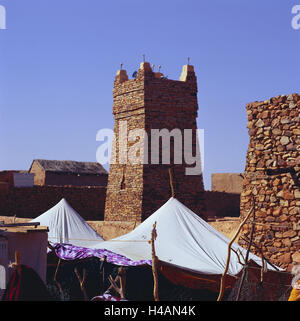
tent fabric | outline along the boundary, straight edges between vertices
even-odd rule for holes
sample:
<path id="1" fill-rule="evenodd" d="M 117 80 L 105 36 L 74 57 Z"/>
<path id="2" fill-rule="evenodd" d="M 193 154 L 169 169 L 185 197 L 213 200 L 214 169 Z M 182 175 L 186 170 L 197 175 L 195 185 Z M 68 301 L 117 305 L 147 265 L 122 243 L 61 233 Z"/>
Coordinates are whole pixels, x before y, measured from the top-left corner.
<path id="1" fill-rule="evenodd" d="M 174 284 L 197 290 L 202 289 L 206 289 L 211 291 L 218 292 L 220 288 L 221 275 L 205 275 L 188 271 L 159 262 L 158 267 L 159 271 L 170 281 Z M 231 289 L 237 280 L 236 277 L 231 276 L 227 276 L 225 285 L 225 289 Z"/>
<path id="2" fill-rule="evenodd" d="M 67 260 L 78 260 L 85 259 L 93 257 L 103 258 L 105 256 L 107 262 L 117 265 L 124 266 L 133 266 L 148 265 L 152 265 L 152 260 L 146 260 L 134 261 L 127 258 L 119 254 L 114 253 L 105 249 L 91 249 L 82 247 L 74 246 L 67 244 L 53 244 L 53 248 L 57 256 L 62 259 Z"/>
<path id="3" fill-rule="evenodd" d="M 69 204 L 64 198 L 59 203 L 41 215 L 30 221 L 33 222 L 40 222 L 40 224 L 44 226 L 48 226 L 49 230 L 48 235 L 48 239 L 50 243 L 62 243 L 85 247 L 89 247 L 93 244 L 103 241 L 103 238 L 95 231 L 92 228 Z"/>
<path id="4" fill-rule="evenodd" d="M 91 300 L 92 301 L 127 301 L 129 300 L 119 298 L 119 297 L 114 296 L 108 293 L 104 293 L 103 295 L 93 297 Z"/>
<path id="5" fill-rule="evenodd" d="M 170 264 L 181 269 L 197 273 L 218 275 L 223 273 L 226 264 L 229 239 L 202 219 L 176 199 L 172 197 L 166 203 L 143 222 L 139 226 L 129 233 L 117 238 L 91 245 L 91 248 L 98 249 L 105 249 L 128 258 L 133 261 L 151 260 L 151 246 L 149 242 L 154 223 L 156 222 L 157 237 L 155 241 L 155 246 L 156 254 L 160 261 Z M 232 250 L 228 273 L 230 275 L 237 275 L 243 267 L 239 262 L 237 255 Z M 251 253 L 248 260 L 252 260 L 260 266 L 262 265 L 261 258 Z M 246 250 L 240 246 L 234 243 L 232 247 L 235 251 L 239 250 L 245 258 Z M 272 266 L 268 264 L 268 269 L 275 270 Z"/>

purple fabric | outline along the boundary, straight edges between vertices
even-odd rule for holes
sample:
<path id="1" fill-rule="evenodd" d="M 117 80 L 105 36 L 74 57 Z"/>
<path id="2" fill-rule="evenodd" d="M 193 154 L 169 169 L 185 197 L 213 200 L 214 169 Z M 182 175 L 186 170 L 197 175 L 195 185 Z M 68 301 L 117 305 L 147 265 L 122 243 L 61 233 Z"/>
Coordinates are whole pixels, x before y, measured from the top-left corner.
<path id="1" fill-rule="evenodd" d="M 74 246 L 69 244 L 63 244 L 55 243 L 53 247 L 57 256 L 62 259 L 67 260 L 83 259 L 91 257 L 96 257 L 101 258 L 106 256 L 106 261 L 113 264 L 117 265 L 126 266 L 135 266 L 144 265 L 149 264 L 147 265 L 152 265 L 152 260 L 147 260 L 133 261 L 121 255 L 117 254 L 105 249 L 91 249 L 83 247 Z"/>

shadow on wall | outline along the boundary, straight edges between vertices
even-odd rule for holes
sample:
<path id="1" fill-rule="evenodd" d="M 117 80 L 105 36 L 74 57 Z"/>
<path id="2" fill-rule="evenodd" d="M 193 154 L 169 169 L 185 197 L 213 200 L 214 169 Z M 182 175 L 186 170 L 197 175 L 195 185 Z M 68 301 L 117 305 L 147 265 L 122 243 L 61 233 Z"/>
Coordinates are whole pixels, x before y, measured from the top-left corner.
<path id="1" fill-rule="evenodd" d="M 220 217 L 240 217 L 240 194 L 235 193 L 231 193 L 212 191 L 205 191 L 206 216 L 207 218 Z"/>

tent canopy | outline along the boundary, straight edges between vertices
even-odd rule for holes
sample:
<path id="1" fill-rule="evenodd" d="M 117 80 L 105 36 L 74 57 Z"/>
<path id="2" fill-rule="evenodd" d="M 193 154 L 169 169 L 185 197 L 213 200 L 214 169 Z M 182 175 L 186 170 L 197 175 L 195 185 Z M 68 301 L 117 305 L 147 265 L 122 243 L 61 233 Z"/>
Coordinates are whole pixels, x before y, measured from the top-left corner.
<path id="1" fill-rule="evenodd" d="M 156 222 L 157 238 L 155 242 L 155 246 L 156 254 L 160 261 L 164 262 L 188 271 L 204 274 L 223 274 L 226 263 L 229 239 L 198 216 L 175 198 L 170 198 L 166 203 L 136 228 L 129 233 L 117 238 L 92 245 L 91 248 L 99 250 L 104 249 L 123 256 L 134 261 L 151 260 L 151 246 L 149 242 L 154 223 Z M 237 255 L 232 250 L 228 274 L 233 275 L 237 275 L 243 267 L 239 262 Z M 262 262 L 261 258 L 250 253 L 249 258 L 261 266 Z M 233 244 L 232 248 L 237 251 L 239 249 L 245 258 L 246 250 L 237 244 Z M 275 269 L 268 264 L 268 269 L 273 270 Z"/>
<path id="2" fill-rule="evenodd" d="M 89 247 L 96 243 L 103 241 L 103 238 L 93 230 L 91 226 L 69 205 L 67 201 L 63 198 L 59 203 L 41 215 L 30 221 L 33 222 L 40 222 L 40 224 L 44 226 L 48 226 L 49 230 L 48 234 L 48 238 L 51 243 L 60 243 L 71 244 L 76 246 Z"/>

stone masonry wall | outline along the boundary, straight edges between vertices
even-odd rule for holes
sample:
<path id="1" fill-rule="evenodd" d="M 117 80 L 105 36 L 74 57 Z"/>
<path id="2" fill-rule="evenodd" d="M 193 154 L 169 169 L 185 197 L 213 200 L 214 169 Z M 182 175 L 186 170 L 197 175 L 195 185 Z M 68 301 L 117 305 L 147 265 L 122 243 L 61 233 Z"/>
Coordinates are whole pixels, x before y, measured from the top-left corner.
<path id="1" fill-rule="evenodd" d="M 193 66 L 184 66 L 181 78 L 181 80 L 175 80 L 156 78 L 151 79 L 146 88 L 146 130 L 149 138 L 147 146 L 151 146 L 151 142 L 150 138 L 152 129 L 166 129 L 170 132 L 175 129 L 180 130 L 182 138 L 182 150 L 176 149 L 174 142 L 170 146 L 170 165 L 162 163 L 162 156 L 163 150 L 160 144 L 159 149 L 160 164 L 149 164 L 144 166 L 144 182 L 143 219 L 147 218 L 155 210 L 162 206 L 171 196 L 170 179 L 168 170 L 171 168 L 173 180 L 174 193 L 176 198 L 200 216 L 204 216 L 205 207 L 203 179 L 202 174 L 198 175 L 187 175 L 186 169 L 196 165 L 188 165 L 184 157 L 184 149 L 189 150 L 192 155 L 196 155 L 196 132 L 197 126 L 196 121 L 198 114 L 197 87 L 197 80 L 194 71 Z M 184 141 L 185 129 L 192 129 L 192 139 L 191 146 L 184 146 Z M 182 154 L 180 158 L 179 164 L 175 161 L 174 150 L 178 155 Z M 148 159 L 151 159 L 151 152 L 148 148 Z"/>
<path id="2" fill-rule="evenodd" d="M 137 79 L 133 79 L 129 80 L 125 70 L 120 70 L 117 75 L 114 84 L 113 94 L 114 102 L 113 107 L 114 121 L 114 131 L 116 135 L 116 141 L 117 141 L 115 153 L 112 151 L 112 158 L 117 157 L 115 162 L 111 161 L 107 189 L 107 194 L 105 206 L 105 221 L 141 221 L 142 201 L 143 196 L 141 187 L 143 183 L 143 166 L 138 164 L 130 166 L 127 163 L 127 151 L 130 145 L 127 138 L 121 135 L 127 135 L 129 130 L 145 127 L 144 89 L 144 82 L 143 73 L 140 73 Z M 126 128 L 122 125 L 126 123 Z M 124 159 L 124 153 L 126 154 Z"/>
<path id="3" fill-rule="evenodd" d="M 194 134 L 192 148 L 195 156 L 196 142 L 195 137 L 197 112 L 198 108 L 197 99 L 197 88 L 196 77 L 192 66 L 185 66 L 183 74 L 180 81 L 165 79 L 162 74 L 153 72 L 149 63 L 143 62 L 138 72 L 136 79 L 129 80 L 125 70 L 119 70 L 115 78 L 113 94 L 114 100 L 113 111 L 115 122 L 114 130 L 116 135 L 116 152 L 112 157 L 116 156 L 116 162 L 111 165 L 108 182 L 105 215 L 105 221 L 134 221 L 141 222 L 166 202 L 171 196 L 169 174 L 169 168 L 172 168 L 175 194 L 178 199 L 200 215 L 204 209 L 203 195 L 204 191 L 202 175 L 185 176 L 185 168 L 188 164 L 175 164 L 172 158 L 169 164 L 162 164 L 161 159 L 158 164 L 153 164 L 151 160 L 151 129 L 166 129 L 170 131 L 175 128 L 184 129 L 192 129 Z M 133 164 L 126 155 L 122 158 L 123 152 L 127 144 L 127 152 L 139 141 L 143 146 L 143 138 L 130 141 L 126 135 L 129 131 L 134 130 L 145 130 L 148 137 L 148 154 L 142 147 L 137 153 L 141 159 L 148 158 L 148 163 Z M 171 156 L 175 150 L 171 143 Z M 127 121 L 125 132 L 122 126 Z M 160 157 L 162 151 L 160 146 L 159 153 Z"/>
<path id="4" fill-rule="evenodd" d="M 255 227 L 254 242 L 262 249 L 264 256 L 268 258 L 274 263 L 289 269 L 295 264 L 300 264 L 300 191 L 299 187 L 300 153 L 300 120 L 299 116 L 300 94 L 278 96 L 265 101 L 251 103 L 246 105 L 250 141 L 248 149 L 241 198 L 241 218 L 245 217 L 254 199 L 255 205 Z M 239 243 L 244 246 L 248 243 L 242 240 L 250 235 L 251 223 L 245 225 Z"/>

